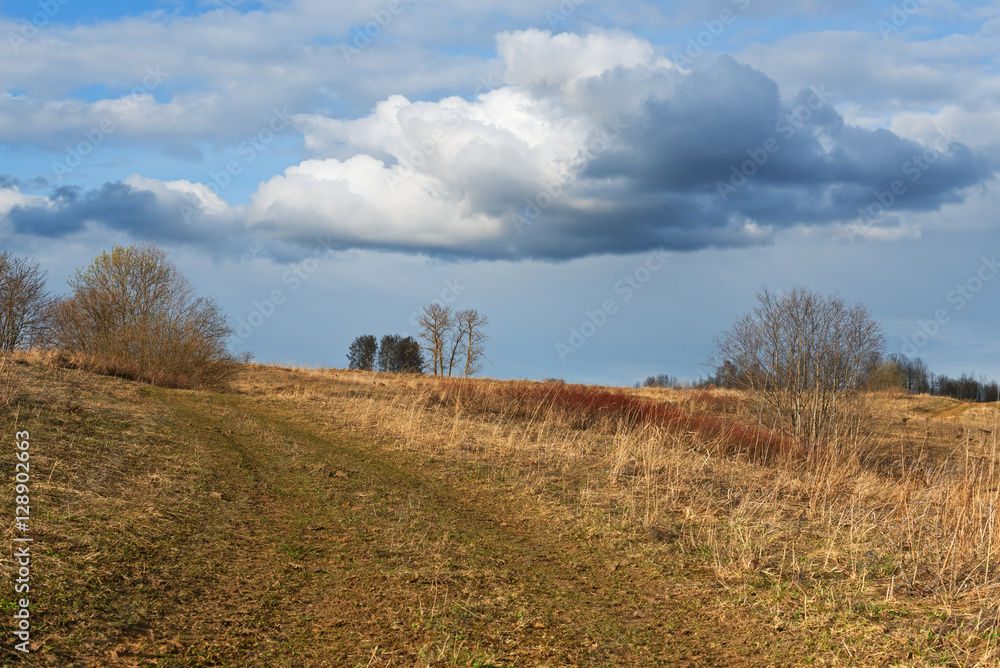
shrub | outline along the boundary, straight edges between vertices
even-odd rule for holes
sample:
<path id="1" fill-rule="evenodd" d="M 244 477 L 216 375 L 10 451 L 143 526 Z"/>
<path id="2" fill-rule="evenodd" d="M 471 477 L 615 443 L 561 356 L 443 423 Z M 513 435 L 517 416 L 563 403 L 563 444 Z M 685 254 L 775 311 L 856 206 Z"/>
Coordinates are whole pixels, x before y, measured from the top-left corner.
<path id="1" fill-rule="evenodd" d="M 780 429 L 805 447 L 857 443 L 864 434 L 871 405 L 868 382 L 881 360 L 885 339 L 880 326 L 861 303 L 850 305 L 836 295 L 828 297 L 797 287 L 780 296 L 763 289 L 757 296 L 758 304 L 754 310 L 738 319 L 729 330 L 716 339 L 715 367 L 727 385 L 745 390 L 762 425 Z"/>
<path id="2" fill-rule="evenodd" d="M 498 384 L 483 385 L 459 381 L 441 383 L 441 403 L 460 404 L 466 409 L 482 413 L 493 413 L 524 418 L 557 417 L 579 429 L 600 428 L 612 433 L 623 428 L 659 427 L 674 433 L 696 434 L 712 444 L 716 454 L 745 456 L 752 460 L 767 463 L 804 454 L 793 441 L 782 434 L 761 426 L 749 426 L 734 419 L 726 420 L 714 416 L 690 412 L 678 406 L 654 401 L 623 392 L 564 383 Z"/>
<path id="3" fill-rule="evenodd" d="M 83 365 L 100 372 L 176 387 L 224 387 L 235 370 L 234 361 L 225 344 L 232 331 L 221 311 L 211 299 L 196 297 L 189 283 L 168 259 L 165 251 L 149 244 L 129 247 L 116 246 L 110 253 L 101 253 L 86 270 L 78 270 L 70 282 L 72 293 L 56 305 L 53 320 L 53 340 L 58 347 L 82 360 Z"/>

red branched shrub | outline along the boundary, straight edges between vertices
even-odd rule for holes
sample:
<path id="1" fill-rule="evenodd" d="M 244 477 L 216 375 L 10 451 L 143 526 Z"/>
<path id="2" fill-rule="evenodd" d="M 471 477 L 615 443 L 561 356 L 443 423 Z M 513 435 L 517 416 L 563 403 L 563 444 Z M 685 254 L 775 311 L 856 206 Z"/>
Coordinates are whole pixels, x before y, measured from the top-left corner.
<path id="1" fill-rule="evenodd" d="M 742 454 L 756 461 L 767 462 L 779 457 L 799 454 L 794 442 L 782 434 L 759 426 L 751 426 L 701 413 L 693 413 L 671 404 L 658 402 L 615 390 L 559 383 L 528 384 L 524 383 L 488 384 L 458 381 L 447 381 L 441 384 L 441 403 L 459 405 L 469 410 L 528 418 L 560 417 L 580 428 L 603 426 L 608 428 L 653 426 L 663 428 L 675 433 L 690 433 L 712 442 L 720 449 L 720 454 Z"/>

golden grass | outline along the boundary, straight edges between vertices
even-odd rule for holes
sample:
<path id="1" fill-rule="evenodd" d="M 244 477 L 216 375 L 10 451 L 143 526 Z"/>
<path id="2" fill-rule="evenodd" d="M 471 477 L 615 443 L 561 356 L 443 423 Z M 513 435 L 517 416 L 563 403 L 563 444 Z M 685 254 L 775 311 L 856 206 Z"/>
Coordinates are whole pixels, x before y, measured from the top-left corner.
<path id="1" fill-rule="evenodd" d="M 139 567 L 130 550 L 145 555 L 145 562 L 167 569 L 178 535 L 200 546 L 207 516 L 232 505 L 231 489 L 276 494 L 275 470 L 284 470 L 289 488 L 360 480 L 333 455 L 330 438 L 346 423 L 360 443 L 369 442 L 374 457 L 395 446 L 419 479 L 424 461 L 444 462 L 450 475 L 470 476 L 470 485 L 508 512 L 525 496 L 533 516 L 566 541 L 597 538 L 623 557 L 640 551 L 682 562 L 682 578 L 690 571 L 714 575 L 712 614 L 729 606 L 735 619 L 763 618 L 797 638 L 817 638 L 809 655 L 832 660 L 861 651 L 859 665 L 873 665 L 883 648 L 892 647 L 897 665 L 995 665 L 1000 551 L 996 510 L 1000 489 L 997 455 L 998 404 L 976 405 L 930 396 L 880 395 L 876 401 L 870 439 L 836 451 L 765 459 L 725 447 L 726 434 L 626 419 L 596 410 L 587 415 L 543 401 L 542 383 L 475 380 L 463 385 L 428 377 L 255 365 L 242 366 L 232 390 L 247 396 L 165 391 L 72 368 L 65 356 L 37 351 L 0 356 L 0 395 L 14 428 L 33 415 L 39 447 L 31 462 L 42 471 L 32 492 L 52 511 L 34 526 L 53 551 L 38 562 L 53 600 L 43 617 L 54 621 L 67 601 L 99 599 L 100 584 L 85 584 L 109 564 L 132 577 Z M 724 423 L 749 422 L 740 392 L 649 389 L 615 391 Z M 383 538 L 406 553 L 426 536 L 403 507 Z M 165 587 L 136 594 L 134 606 L 173 607 Z M 60 629 L 90 652 L 96 626 L 72 630 L 72 619 Z M 218 474 L 241 480 L 260 453 L 260 476 L 221 490 Z M 295 424 L 315 432 L 315 447 L 303 448 L 302 434 L 285 433 Z M 188 564 L 213 564 L 215 542 Z M 443 533 L 439 556 L 443 573 L 452 547 Z M 386 513 L 366 495 L 372 518 Z M 169 623 L 187 624 L 183 609 Z M 247 518 L 233 509 L 234 527 Z M 703 588 L 704 576 L 684 581 Z M 261 583 L 273 577 L 261 566 Z"/>
<path id="2" fill-rule="evenodd" d="M 104 355 L 36 348 L 5 353 L 4 359 L 14 363 L 33 364 L 57 368 L 79 369 L 105 376 L 142 382 L 173 389 L 226 390 L 229 382 L 238 371 L 238 365 L 229 360 L 204 360 L 195 367 L 182 368 L 177 365 L 172 367 L 163 362 L 160 366 L 144 364 L 134 360 L 112 358 Z"/>
<path id="3" fill-rule="evenodd" d="M 436 378 L 331 370 L 302 370 L 294 374 L 259 366 L 235 385 L 239 391 L 279 395 L 337 413 L 345 421 L 429 458 L 448 457 L 474 463 L 495 477 L 517 485 L 523 494 L 556 496 L 571 514 L 595 527 L 631 530 L 653 539 L 672 540 L 693 559 L 699 559 L 750 605 L 775 605 L 791 583 L 808 592 L 805 617 L 821 627 L 838 610 L 896 609 L 929 611 L 939 620 L 936 642 L 963 647 L 973 663 L 998 657 L 991 633 L 1000 619 L 1000 474 L 997 457 L 998 406 L 974 406 L 936 397 L 886 394 L 877 397 L 870 439 L 839 450 L 761 463 L 745 455 L 728 453 L 716 437 L 648 425 L 630 425 L 612 419 L 587 423 L 540 401 L 533 415 L 507 401 L 512 388 L 539 385 L 523 381 L 472 380 L 464 399 Z M 693 391 L 643 389 L 624 392 L 673 405 L 695 414 L 743 419 L 740 393 L 730 390 Z M 770 599 L 758 595 L 761 588 L 773 590 Z"/>

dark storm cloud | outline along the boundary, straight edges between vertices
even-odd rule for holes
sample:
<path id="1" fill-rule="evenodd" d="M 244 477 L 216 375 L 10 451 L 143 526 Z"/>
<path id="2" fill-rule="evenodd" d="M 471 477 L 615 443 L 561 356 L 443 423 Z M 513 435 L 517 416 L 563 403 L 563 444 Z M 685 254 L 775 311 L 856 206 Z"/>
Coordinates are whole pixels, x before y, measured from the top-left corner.
<path id="1" fill-rule="evenodd" d="M 48 206 L 16 206 L 6 215 L 16 233 L 52 238 L 65 236 L 81 231 L 89 223 L 128 233 L 135 238 L 150 241 L 175 242 L 214 246 L 224 240 L 223 226 L 208 224 L 207 220 L 185 220 L 183 203 L 191 211 L 198 209 L 196 199 L 179 193 L 169 199 L 160 198 L 151 191 L 138 189 L 121 182 L 111 182 L 87 193 L 76 187 L 66 186 L 55 189 L 49 197 Z"/>
<path id="2" fill-rule="evenodd" d="M 22 191 L 44 188 L 49 185 L 49 181 L 43 177 L 37 177 L 29 179 L 25 181 L 13 175 L 5 174 L 0 174 L 0 188 L 5 189 L 18 189 Z"/>
<path id="3" fill-rule="evenodd" d="M 668 94 L 647 98 L 638 113 L 622 119 L 613 132 L 607 132 L 579 174 L 556 195 L 546 194 L 542 184 L 525 184 L 513 171 L 474 184 L 468 200 L 481 212 L 516 221 L 507 236 L 461 246 L 421 245 L 390 239 L 358 241 L 332 232 L 342 245 L 488 258 L 568 259 L 602 253 L 627 254 L 658 246 L 681 251 L 770 243 L 775 232 L 798 225 L 826 225 L 861 220 L 868 225 L 891 224 L 883 215 L 936 211 L 943 205 L 962 201 L 965 189 L 988 180 L 994 171 L 989 158 L 944 135 L 925 146 L 884 129 L 866 129 L 847 124 L 835 108 L 837 94 L 818 83 L 783 103 L 777 84 L 765 74 L 728 57 L 718 57 L 680 80 Z"/>
<path id="4" fill-rule="evenodd" d="M 705 246 L 716 245 L 727 236 L 719 229 L 745 218 L 759 225 L 779 228 L 793 225 L 845 222 L 864 217 L 861 211 L 925 212 L 962 199 L 961 190 L 987 180 L 994 171 L 989 159 L 944 135 L 927 147 L 883 129 L 870 130 L 847 125 L 833 107 L 837 97 L 820 84 L 801 92 L 789 105 L 781 105 L 776 84 L 762 73 L 725 57 L 686 78 L 670 98 L 650 99 L 613 148 L 590 164 L 584 175 L 596 179 L 626 178 L 618 196 L 633 223 L 625 229 L 647 230 L 641 219 L 658 227 L 661 234 Z M 884 211 L 872 205 L 882 201 Z"/>

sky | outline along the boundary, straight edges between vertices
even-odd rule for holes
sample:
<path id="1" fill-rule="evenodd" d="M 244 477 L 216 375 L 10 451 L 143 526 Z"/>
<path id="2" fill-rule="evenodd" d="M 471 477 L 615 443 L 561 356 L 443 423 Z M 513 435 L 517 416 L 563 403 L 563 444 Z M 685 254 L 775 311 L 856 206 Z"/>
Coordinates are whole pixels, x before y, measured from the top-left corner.
<path id="1" fill-rule="evenodd" d="M 798 287 L 864 304 L 882 325 L 889 352 L 923 358 L 937 373 L 1000 374 L 1000 262 L 1000 4 L 994 1 L 708 0 L 667 2 L 386 0 L 352 2 L 216 0 L 85 3 L 81 0 L 0 0 L 0 249 L 39 260 L 55 293 L 68 293 L 67 278 L 112 246 L 149 242 L 162 246 L 200 294 L 216 300 L 234 326 L 233 351 L 249 351 L 260 362 L 344 368 L 349 344 L 358 334 L 417 334 L 416 313 L 434 301 L 456 310 L 474 308 L 490 317 L 484 376 L 625 385 L 659 373 L 691 380 L 708 373 L 714 338 L 755 305 L 755 294 Z"/>

